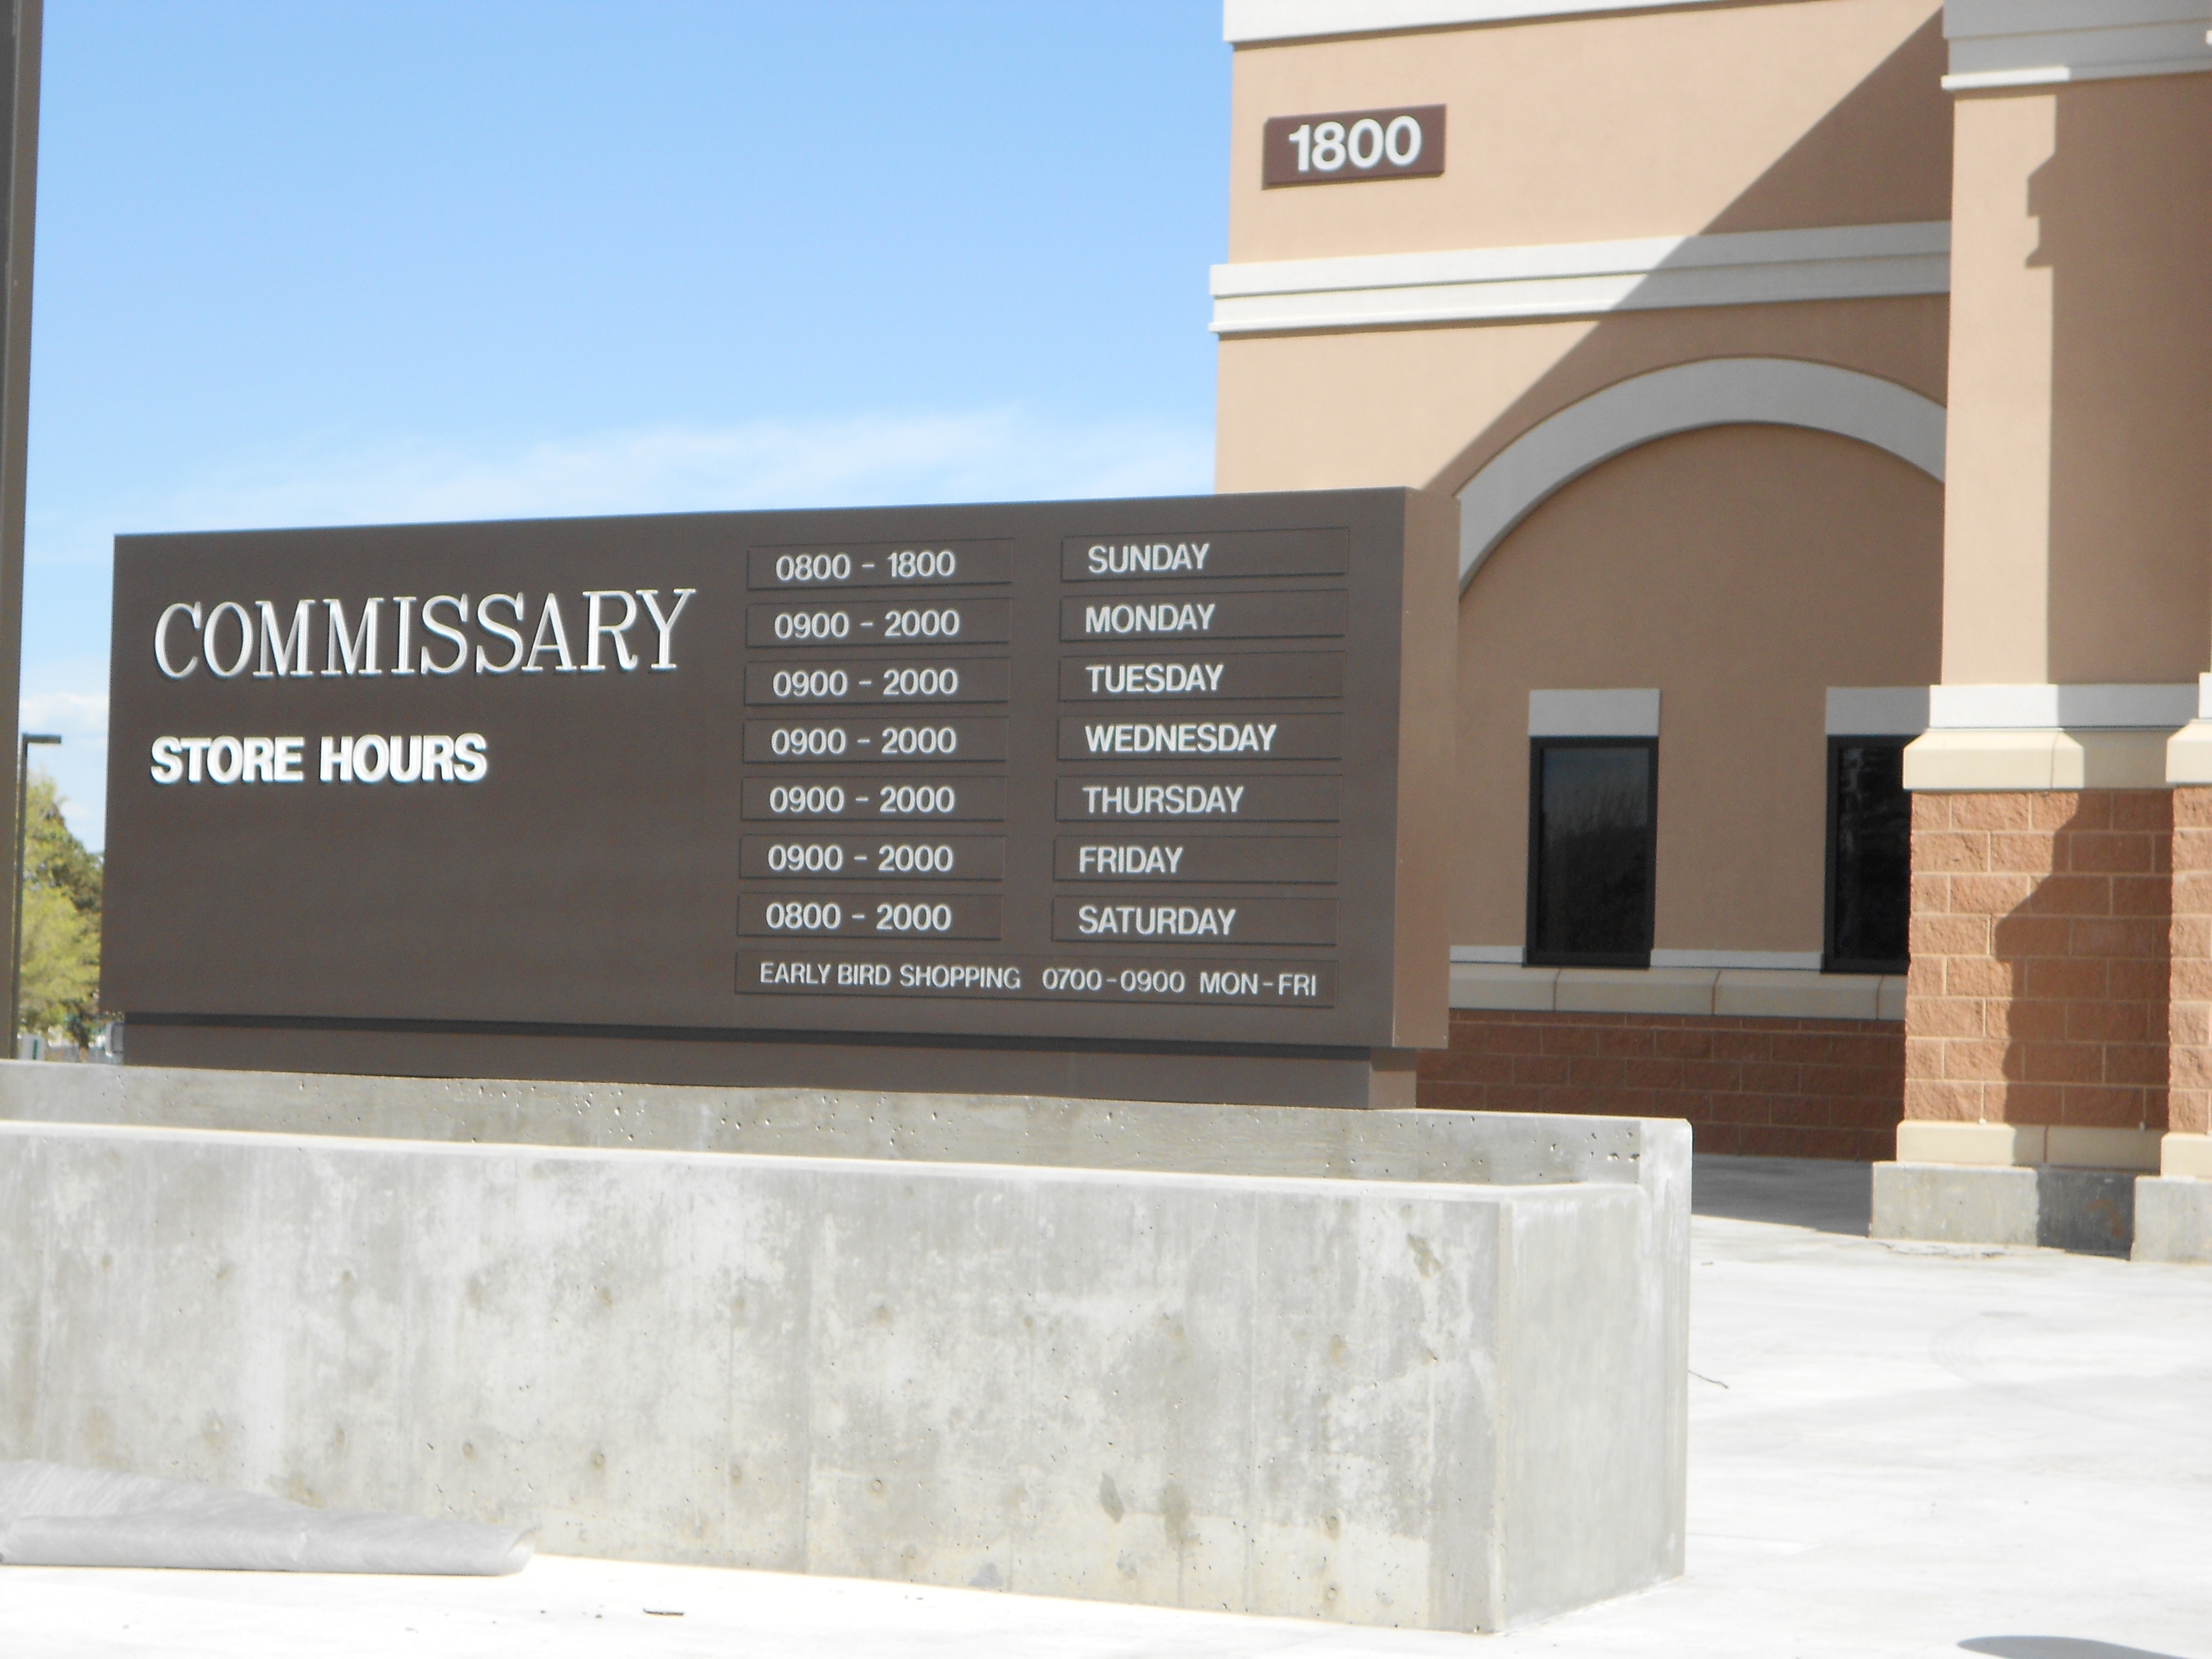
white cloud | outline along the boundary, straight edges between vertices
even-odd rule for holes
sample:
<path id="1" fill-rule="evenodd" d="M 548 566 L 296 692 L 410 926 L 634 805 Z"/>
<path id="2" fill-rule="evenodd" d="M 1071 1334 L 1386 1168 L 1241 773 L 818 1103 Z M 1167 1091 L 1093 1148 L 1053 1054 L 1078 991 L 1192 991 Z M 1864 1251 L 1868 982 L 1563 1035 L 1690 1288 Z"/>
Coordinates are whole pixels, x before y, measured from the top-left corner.
<path id="1" fill-rule="evenodd" d="M 64 816 L 81 841 L 95 849 L 103 846 L 108 699 L 105 690 L 27 689 L 20 702 L 19 730 L 61 735 L 64 741 L 58 747 L 40 746 L 31 750 L 32 768 L 54 777 L 62 793 Z M 69 663 L 65 678 L 76 683 L 106 684 L 106 664 Z"/>
<path id="2" fill-rule="evenodd" d="M 217 528 L 1193 493 L 1211 489 L 1212 435 L 1205 428 L 1141 420 L 1077 426 L 1008 408 L 955 414 L 869 416 L 809 422 L 764 421 L 719 428 L 657 427 L 509 447 L 407 441 L 349 453 L 313 451 L 258 458 L 179 492 L 153 529 Z"/>

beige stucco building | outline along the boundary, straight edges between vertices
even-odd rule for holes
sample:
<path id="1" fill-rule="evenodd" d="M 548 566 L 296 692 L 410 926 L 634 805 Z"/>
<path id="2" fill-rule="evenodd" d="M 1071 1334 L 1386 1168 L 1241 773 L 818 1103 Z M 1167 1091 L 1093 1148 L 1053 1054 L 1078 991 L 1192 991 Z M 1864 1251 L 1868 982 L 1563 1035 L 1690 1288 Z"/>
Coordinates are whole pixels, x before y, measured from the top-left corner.
<path id="1" fill-rule="evenodd" d="M 2144 1172 L 2193 1203 L 2211 1165 L 2212 724 L 2198 722 L 2212 623 L 2212 0 L 1226 0 L 1234 68 L 1229 260 L 1212 273 L 1219 359 L 1218 488 L 1236 490 L 1398 484 L 1455 494 L 1462 509 L 1453 1048 L 1424 1069 L 1427 1103 L 1681 1114 L 1710 1149 L 1883 1158 L 1891 1225 L 2052 1231 L 2061 1189 L 2103 1202 Z"/>

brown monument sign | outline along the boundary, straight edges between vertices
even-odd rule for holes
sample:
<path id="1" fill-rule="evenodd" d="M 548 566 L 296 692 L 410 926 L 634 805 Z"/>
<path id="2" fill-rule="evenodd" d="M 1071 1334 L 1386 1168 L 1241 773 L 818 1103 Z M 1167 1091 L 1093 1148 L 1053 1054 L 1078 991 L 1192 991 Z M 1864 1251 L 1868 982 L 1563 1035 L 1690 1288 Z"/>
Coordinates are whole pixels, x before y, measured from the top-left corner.
<path id="1" fill-rule="evenodd" d="M 1445 1042 L 1444 819 L 1453 744 L 1455 521 L 1449 500 L 1382 490 L 1003 506 L 725 514 L 125 538 L 117 543 L 105 982 L 135 1063 L 1350 1103 L 1407 1097 L 1411 1049 Z"/>

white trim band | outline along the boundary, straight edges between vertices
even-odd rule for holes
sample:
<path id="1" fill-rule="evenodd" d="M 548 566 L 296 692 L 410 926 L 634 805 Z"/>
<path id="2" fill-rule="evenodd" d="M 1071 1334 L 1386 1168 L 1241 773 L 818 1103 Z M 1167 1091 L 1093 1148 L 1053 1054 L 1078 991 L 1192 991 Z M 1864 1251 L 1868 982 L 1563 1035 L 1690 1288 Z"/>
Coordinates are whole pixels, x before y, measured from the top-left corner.
<path id="1" fill-rule="evenodd" d="M 2172 730 L 2188 723 L 2198 713 L 2200 692 L 2197 684 L 1950 684 L 1929 688 L 1929 729 L 1938 731 Z"/>
<path id="2" fill-rule="evenodd" d="M 1904 1018 L 1905 981 L 1903 975 L 1867 975 L 1741 968 L 1603 969 L 1518 967 L 1509 964 L 1455 962 L 1449 973 L 1449 1001 L 1454 1009 L 1536 1012 L 1602 1012 L 1753 1018 L 1820 1018 L 1901 1023 Z"/>
<path id="3" fill-rule="evenodd" d="M 1525 432 L 1487 462 L 1456 495 L 1462 507 L 1460 576 L 1462 590 L 1493 549 L 1526 516 L 1565 484 L 1619 454 L 1661 437 L 1708 427 L 1741 423 L 1787 425 L 1832 433 L 1883 449 L 1940 482 L 1944 477 L 1945 411 L 1941 404 L 1893 382 L 1839 368 L 1790 359 L 1723 358 L 1679 365 L 1620 381 L 1559 410 Z"/>
<path id="4" fill-rule="evenodd" d="M 1917 736 L 1929 727 L 1931 689 L 1926 686 L 1830 688 L 1826 694 L 1826 733 L 1831 736 Z"/>
<path id="5" fill-rule="evenodd" d="M 2207 26 L 2212 26 L 2212 0 L 1946 0 L 1944 27 L 1951 48 L 1944 89 L 1955 92 L 2212 70 L 2212 44 L 2207 44 Z"/>
<path id="6" fill-rule="evenodd" d="M 1650 965 L 1655 969 L 1736 969 L 1819 973 L 1823 958 L 1819 951 L 1766 951 L 1719 950 L 1653 950 Z M 1455 945 L 1450 948 L 1450 960 L 1454 964 L 1521 966 L 1525 961 L 1524 946 L 1517 945 Z"/>
<path id="7" fill-rule="evenodd" d="M 1656 738 L 1659 734 L 1661 692 L 1655 689 L 1573 690 L 1531 690 L 1528 695 L 1528 737 L 1533 738 Z"/>
<path id="8" fill-rule="evenodd" d="M 1741 969 L 1818 973 L 1822 967 L 1822 957 L 1820 951 L 1794 952 L 1716 950 L 1668 950 L 1655 948 L 1650 954 L 1650 965 L 1654 969 Z"/>
<path id="9" fill-rule="evenodd" d="M 1950 286 L 1948 222 L 1913 222 L 1223 264 L 1212 267 L 1212 331 L 1223 335 L 1601 314 L 1623 311 L 1946 295 Z"/>
<path id="10" fill-rule="evenodd" d="M 1224 40 L 1234 46 L 1329 36 L 1382 33 L 1538 20 L 1571 15 L 1669 9 L 1729 3 L 1725 0 L 1224 0 Z"/>

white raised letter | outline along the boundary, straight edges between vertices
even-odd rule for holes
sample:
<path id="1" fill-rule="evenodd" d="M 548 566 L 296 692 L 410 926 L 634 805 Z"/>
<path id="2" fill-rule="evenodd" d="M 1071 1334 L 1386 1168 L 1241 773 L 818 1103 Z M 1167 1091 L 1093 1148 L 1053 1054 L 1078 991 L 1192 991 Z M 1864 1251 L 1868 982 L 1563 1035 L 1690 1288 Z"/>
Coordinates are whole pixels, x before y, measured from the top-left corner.
<path id="1" fill-rule="evenodd" d="M 349 737 L 334 738 L 325 736 L 319 740 L 319 781 L 327 783 L 335 781 L 349 782 L 353 781 L 353 739 Z"/>
<path id="2" fill-rule="evenodd" d="M 155 739 L 151 750 L 153 764 L 150 769 L 152 778 L 157 784 L 168 785 L 179 782 L 184 777 L 185 770 L 180 745 L 175 738 L 164 736 Z"/>
<path id="3" fill-rule="evenodd" d="M 304 737 L 279 737 L 275 741 L 275 771 L 273 781 L 279 783 L 297 783 L 304 781 L 301 769 L 303 759 Z"/>
<path id="4" fill-rule="evenodd" d="M 470 601 L 467 595 L 457 596 L 438 594 L 425 601 L 421 613 L 424 629 L 453 642 L 457 649 L 450 663 L 441 665 L 433 661 L 429 647 L 424 645 L 420 654 L 420 668 L 427 674 L 448 675 L 459 672 L 466 665 L 470 643 L 458 629 L 434 620 L 432 611 L 441 605 L 456 608 L 458 622 L 467 623 Z"/>
<path id="5" fill-rule="evenodd" d="M 396 660 L 393 675 L 410 675 L 416 672 L 409 660 L 410 628 L 416 596 L 394 596 L 393 601 L 398 611 Z"/>
<path id="6" fill-rule="evenodd" d="M 266 599 L 256 601 L 260 620 L 259 661 L 254 678 L 283 677 L 289 672 L 295 677 L 310 677 L 307 658 L 310 642 L 309 615 L 313 601 L 302 599 L 296 604 L 290 633 L 278 631 L 275 606 Z M 297 659 L 296 667 L 288 667 L 295 651 Z"/>
<path id="7" fill-rule="evenodd" d="M 587 654 L 584 672 L 605 672 L 600 658 L 601 635 L 613 638 L 617 660 L 623 672 L 634 670 L 637 660 L 627 644 L 625 633 L 637 621 L 639 607 L 636 598 L 627 590 L 587 591 Z M 626 606 L 623 619 L 618 625 L 602 622 L 601 612 L 603 600 L 619 598 Z"/>
<path id="8" fill-rule="evenodd" d="M 525 647 L 520 634 L 514 629 L 492 620 L 488 613 L 495 603 L 509 608 L 517 623 L 521 622 L 525 607 L 525 595 L 520 593 L 487 595 L 477 605 L 477 622 L 483 629 L 510 642 L 512 648 L 507 661 L 500 666 L 490 664 L 482 646 L 476 647 L 475 669 L 479 673 L 505 674 L 515 671 L 522 663 Z"/>
<path id="9" fill-rule="evenodd" d="M 654 623 L 659 633 L 659 651 L 653 672 L 674 672 L 677 666 L 672 659 L 672 629 L 688 602 L 697 590 L 691 588 L 675 589 L 676 602 L 672 611 L 664 617 L 658 604 L 658 590 L 638 590 Z"/>
<path id="10" fill-rule="evenodd" d="M 349 638 L 343 602 L 332 598 L 325 601 L 328 612 L 328 633 L 325 666 L 321 672 L 324 676 L 352 675 L 378 676 L 381 672 L 376 665 L 377 617 L 381 598 L 367 599 L 358 635 Z"/>
<path id="11" fill-rule="evenodd" d="M 539 618 L 531 649 L 521 672 L 530 673 L 544 672 L 537 664 L 537 658 L 549 651 L 556 652 L 558 659 L 557 672 L 576 672 L 567 640 L 556 595 L 549 592 Z M 548 643 L 549 628 L 551 643 Z"/>
<path id="12" fill-rule="evenodd" d="M 181 671 L 172 665 L 167 654 L 167 629 L 173 617 L 179 613 L 189 616 L 197 629 L 203 623 L 202 606 L 197 602 L 172 604 L 163 611 L 156 627 L 155 640 L 155 653 L 159 667 L 167 678 L 181 679 L 190 674 L 199 664 L 199 655 L 197 651 Z"/>
<path id="13" fill-rule="evenodd" d="M 253 657 L 255 647 L 253 620 L 242 605 L 233 600 L 217 604 L 209 614 L 203 633 L 203 647 L 210 671 L 222 678 L 234 678 L 245 671 Z M 227 612 L 236 614 L 240 629 L 240 645 L 236 660 L 227 669 L 221 665 L 214 645 L 214 631 L 221 618 Z"/>
<path id="14" fill-rule="evenodd" d="M 351 744 L 353 778 L 361 782 L 372 784 L 383 781 L 390 766 L 390 749 L 385 738 L 379 734 L 368 734 L 356 738 Z M 374 744 L 374 765 L 371 764 L 371 748 Z"/>
<path id="15" fill-rule="evenodd" d="M 482 733 L 466 732 L 456 738 L 454 751 L 456 781 L 464 783 L 472 783 L 482 780 L 488 773 L 487 741 Z"/>

